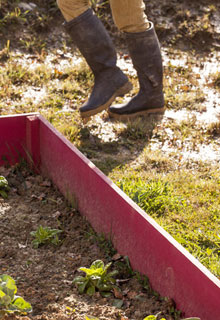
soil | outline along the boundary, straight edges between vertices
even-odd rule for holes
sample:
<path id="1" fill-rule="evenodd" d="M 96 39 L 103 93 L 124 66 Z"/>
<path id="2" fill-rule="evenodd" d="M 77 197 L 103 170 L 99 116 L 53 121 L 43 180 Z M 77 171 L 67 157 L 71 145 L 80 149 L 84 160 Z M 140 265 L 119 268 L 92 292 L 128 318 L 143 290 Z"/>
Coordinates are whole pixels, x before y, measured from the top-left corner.
<path id="1" fill-rule="evenodd" d="M 10 185 L 10 190 L 7 199 L 0 198 L 0 231 L 1 239 L 0 256 L 1 274 L 7 274 L 15 279 L 18 290 L 18 294 L 31 304 L 33 308 L 32 314 L 27 316 L 11 316 L 6 319 L 43 320 L 85 319 L 88 315 L 102 319 L 142 319 L 151 314 L 159 314 L 158 320 L 165 316 L 167 320 L 180 318 L 175 310 L 173 302 L 162 298 L 149 287 L 144 286 L 136 274 L 131 275 L 131 270 L 126 268 L 125 259 L 115 252 L 109 243 L 100 236 L 96 235 L 89 224 L 75 209 L 71 208 L 59 192 L 54 187 L 51 182 L 41 176 L 33 174 L 27 167 L 21 167 L 17 165 L 11 168 L 0 168 L 0 174 L 6 177 Z M 103 298 L 98 291 L 92 297 L 85 294 L 80 295 L 72 280 L 79 274 L 78 268 L 82 266 L 89 267 L 96 259 L 101 259 L 105 263 L 112 262 L 112 269 L 120 270 L 117 279 L 117 287 L 110 298 Z M 32 245 L 33 238 L 29 232 L 36 230 L 39 225 L 63 230 L 60 245 L 45 244 L 36 249 Z M 114 307 L 115 303 L 123 303 L 122 308 Z"/>

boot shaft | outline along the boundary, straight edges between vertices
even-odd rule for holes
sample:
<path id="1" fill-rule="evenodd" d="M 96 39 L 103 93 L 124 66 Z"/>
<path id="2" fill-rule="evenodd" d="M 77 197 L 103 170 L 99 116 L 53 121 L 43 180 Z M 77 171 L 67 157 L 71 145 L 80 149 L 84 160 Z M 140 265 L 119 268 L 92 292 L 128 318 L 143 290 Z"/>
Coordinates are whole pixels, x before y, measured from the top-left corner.
<path id="1" fill-rule="evenodd" d="M 95 76 L 104 70 L 110 68 L 115 68 L 116 66 L 117 55 L 112 41 L 108 33 L 104 27 L 101 21 L 93 13 L 92 9 L 89 9 L 76 18 L 68 22 L 64 22 L 64 26 L 70 35 L 73 42 L 78 48 L 86 60 L 91 69 Z"/>
<path id="2" fill-rule="evenodd" d="M 163 85 L 163 71 L 162 60 L 159 41 L 157 36 L 152 22 L 150 22 L 150 27 L 147 31 L 139 33 L 126 33 L 126 38 L 129 51 L 134 67 L 137 72 L 140 85 L 140 90 L 146 91 L 148 86 L 155 88 L 159 87 L 160 91 Z"/>

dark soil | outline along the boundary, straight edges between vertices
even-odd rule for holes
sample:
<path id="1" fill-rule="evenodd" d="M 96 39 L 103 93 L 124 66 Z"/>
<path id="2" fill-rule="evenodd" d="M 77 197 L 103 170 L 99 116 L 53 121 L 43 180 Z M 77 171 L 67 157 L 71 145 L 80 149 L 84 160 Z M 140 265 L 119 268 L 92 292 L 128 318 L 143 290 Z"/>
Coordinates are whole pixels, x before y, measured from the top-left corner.
<path id="1" fill-rule="evenodd" d="M 7 199 L 0 198 L 0 256 L 1 274 L 7 274 L 15 278 L 18 289 L 18 294 L 25 298 L 33 306 L 33 313 L 24 319 L 44 320 L 49 319 L 85 319 L 85 315 L 91 315 L 100 319 L 132 319 L 143 320 L 147 315 L 160 313 L 159 319 L 165 316 L 167 320 L 180 319 L 171 300 L 161 298 L 152 290 L 147 282 L 141 281 L 140 275 L 133 273 L 126 263 L 125 259 L 115 252 L 109 241 L 104 240 L 102 236 L 95 234 L 88 223 L 75 209 L 71 208 L 59 192 L 52 186 L 51 182 L 30 172 L 26 167 L 22 168 L 16 166 L 10 169 L 0 168 L 0 174 L 6 176 L 11 188 Z M 105 263 L 112 261 L 112 269 L 116 269 L 120 272 L 117 277 L 117 287 L 110 298 L 104 298 L 97 292 L 91 297 L 87 295 L 80 295 L 77 289 L 72 283 L 75 276 L 79 275 L 78 268 L 82 266 L 89 267 L 93 261 L 101 258 Z M 57 246 L 50 244 L 43 245 L 36 249 L 33 248 L 31 231 L 36 230 L 39 225 L 50 227 L 62 230 L 61 243 Z M 116 302 L 123 303 L 121 309 L 113 306 Z M 15 319 L 21 319 L 18 315 Z"/>

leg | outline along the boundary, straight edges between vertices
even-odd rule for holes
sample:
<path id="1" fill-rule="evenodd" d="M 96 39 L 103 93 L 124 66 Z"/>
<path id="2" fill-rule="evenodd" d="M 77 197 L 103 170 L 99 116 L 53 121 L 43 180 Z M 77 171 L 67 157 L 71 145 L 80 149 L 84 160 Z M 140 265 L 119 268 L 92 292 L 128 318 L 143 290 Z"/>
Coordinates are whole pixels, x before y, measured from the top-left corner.
<path id="1" fill-rule="evenodd" d="M 75 18 L 80 15 L 84 12 L 89 9 L 89 0 L 65 0 L 67 1 L 61 0 L 57 0 L 57 2 L 58 6 L 62 13 L 66 21 L 69 21 Z"/>
<path id="2" fill-rule="evenodd" d="M 163 81 L 163 74 L 162 61 L 158 39 L 154 29 L 153 23 L 149 22 L 144 12 L 144 4 L 142 0 L 111 0 L 111 4 L 115 21 L 120 29 L 125 32 L 126 39 L 131 58 L 138 75 L 140 89 L 138 94 L 133 98 L 127 104 L 123 105 L 111 106 L 109 109 L 110 116 L 116 118 L 129 118 L 134 116 L 152 113 L 162 113 L 164 110 Z"/>
<path id="3" fill-rule="evenodd" d="M 122 96 L 131 90 L 132 86 L 128 80 L 127 76 L 116 66 L 116 62 L 117 58 L 115 49 L 109 35 L 100 20 L 94 14 L 90 8 L 68 21 L 66 21 L 65 26 L 73 41 L 77 46 L 89 65 L 95 77 L 95 83 L 90 97 L 86 103 L 80 108 L 80 113 L 83 118 L 87 118 L 100 112 L 103 110 L 108 108 L 117 96 Z M 73 7 L 77 5 L 81 2 L 82 7 L 77 9 L 83 10 L 85 4 L 87 5 L 85 0 L 72 0 L 67 1 L 63 0 L 59 0 L 59 4 L 63 11 L 63 9 L 67 2 L 73 4 Z"/>
<path id="4" fill-rule="evenodd" d="M 112 11 L 113 18 L 116 25 L 120 31 L 125 32 L 136 32 L 134 33 L 146 31 L 149 27 L 149 22 L 146 15 L 144 11 L 145 9 L 145 5 L 143 1 L 144 0 L 110 0 L 110 3 Z"/>

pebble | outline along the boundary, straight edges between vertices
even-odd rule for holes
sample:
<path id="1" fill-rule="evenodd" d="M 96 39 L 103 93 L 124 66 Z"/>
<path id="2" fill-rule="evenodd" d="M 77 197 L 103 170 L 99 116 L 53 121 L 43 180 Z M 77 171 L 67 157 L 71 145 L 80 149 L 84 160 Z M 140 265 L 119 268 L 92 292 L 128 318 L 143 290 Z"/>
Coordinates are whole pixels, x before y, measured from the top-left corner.
<path id="1" fill-rule="evenodd" d="M 37 5 L 36 4 L 31 2 L 29 3 L 20 2 L 18 5 L 19 8 L 25 11 L 32 11 L 36 9 L 37 7 Z"/>

